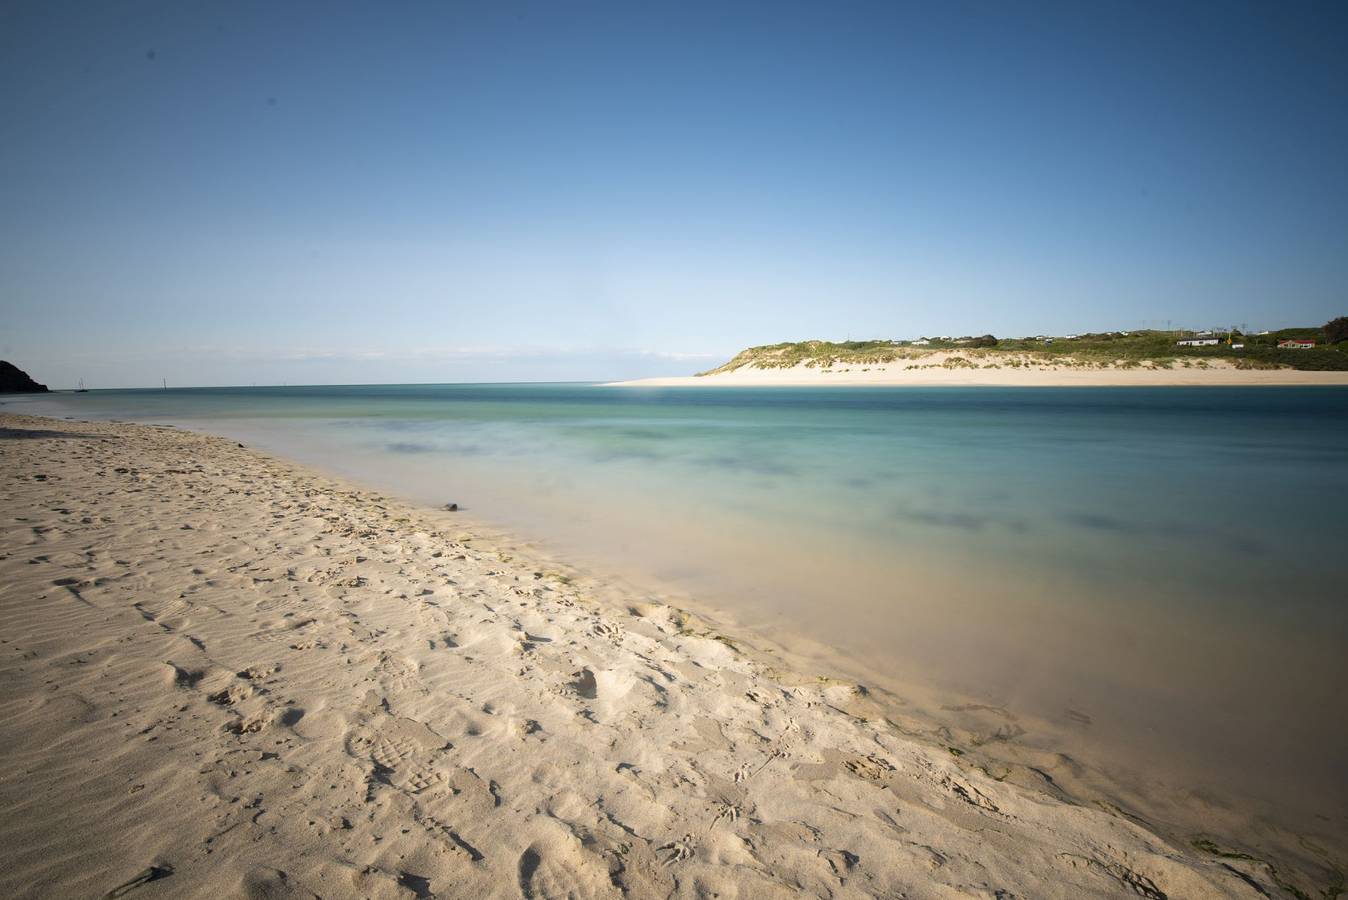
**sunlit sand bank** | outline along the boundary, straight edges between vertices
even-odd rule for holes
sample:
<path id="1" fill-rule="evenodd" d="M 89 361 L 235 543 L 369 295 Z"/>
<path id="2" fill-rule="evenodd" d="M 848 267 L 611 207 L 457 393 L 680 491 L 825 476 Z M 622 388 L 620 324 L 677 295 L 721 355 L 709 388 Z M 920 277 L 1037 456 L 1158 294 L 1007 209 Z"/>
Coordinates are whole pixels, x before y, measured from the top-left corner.
<path id="1" fill-rule="evenodd" d="M 517 549 L 454 514 L 418 508 L 213 437 L 162 427 L 0 416 L 0 747 L 0 871 L 6 896 L 220 897 L 601 896 L 1278 897 L 1320 889 L 1333 875 L 1252 859 L 1215 836 L 1162 834 L 1110 802 L 1083 800 L 1036 766 L 1012 765 L 991 772 L 927 735 L 863 687 L 799 672 L 698 617 Z"/>
<path id="2" fill-rule="evenodd" d="M 933 351 L 913 358 L 866 365 L 839 364 L 829 368 L 802 365 L 765 369 L 746 367 L 705 376 L 657 377 L 612 383 L 624 386 L 676 387 L 689 386 L 938 386 L 1060 386 L 1344 385 L 1348 383 L 1348 372 L 1238 368 L 1222 358 L 1186 366 L 1180 361 L 1167 368 L 1146 362 L 1131 366 L 1087 361 L 1051 361 L 1008 354 L 993 355 L 976 351 Z"/>

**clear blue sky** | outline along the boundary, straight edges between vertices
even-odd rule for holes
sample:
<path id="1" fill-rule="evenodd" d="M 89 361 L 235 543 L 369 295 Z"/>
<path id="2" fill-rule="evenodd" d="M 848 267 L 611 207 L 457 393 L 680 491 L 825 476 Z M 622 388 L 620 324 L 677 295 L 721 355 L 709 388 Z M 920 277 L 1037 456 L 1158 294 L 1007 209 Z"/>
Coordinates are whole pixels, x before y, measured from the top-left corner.
<path id="1" fill-rule="evenodd" d="M 1163 324 L 1319 324 L 1348 307 L 1348 3 L 1073 3 L 541 4 L 65 3 L 40 0 L 0 6 L 0 354 L 55 386 L 232 383 L 578 379 L 692 371 L 749 344 L 809 338 L 909 337 L 929 333 L 1031 334 Z"/>

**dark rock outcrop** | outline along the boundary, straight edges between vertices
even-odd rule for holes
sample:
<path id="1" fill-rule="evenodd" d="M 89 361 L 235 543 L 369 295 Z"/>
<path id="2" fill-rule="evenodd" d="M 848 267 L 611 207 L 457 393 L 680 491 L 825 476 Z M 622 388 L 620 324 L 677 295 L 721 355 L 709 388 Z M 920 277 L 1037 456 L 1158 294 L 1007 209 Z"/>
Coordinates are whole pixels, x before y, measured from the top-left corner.
<path id="1" fill-rule="evenodd" d="M 47 387 L 34 381 L 29 375 L 7 361 L 0 361 L 0 393 L 48 392 Z"/>

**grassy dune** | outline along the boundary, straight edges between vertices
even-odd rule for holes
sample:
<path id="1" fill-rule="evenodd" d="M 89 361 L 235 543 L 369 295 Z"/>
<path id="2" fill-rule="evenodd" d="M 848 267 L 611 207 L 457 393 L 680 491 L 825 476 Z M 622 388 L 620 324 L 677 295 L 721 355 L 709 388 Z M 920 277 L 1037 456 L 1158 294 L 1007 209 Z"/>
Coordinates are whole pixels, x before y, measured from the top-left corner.
<path id="1" fill-rule="evenodd" d="M 990 335 L 943 340 L 933 339 L 923 344 L 907 341 L 879 340 L 834 342 L 815 340 L 749 347 L 724 364 L 698 375 L 722 374 L 742 369 L 784 369 L 802 365 L 809 368 L 830 368 L 836 365 L 877 365 L 920 358 L 936 350 L 971 350 L 992 361 L 1004 354 L 1009 365 L 1037 362 L 1076 365 L 1130 367 L 1144 363 L 1167 368 L 1173 365 L 1190 366 L 1210 360 L 1225 359 L 1240 368 L 1263 369 L 1287 368 L 1310 371 L 1348 371 L 1348 341 L 1329 346 L 1321 328 L 1289 328 L 1263 335 L 1219 335 L 1224 342 L 1210 347 L 1178 347 L 1177 342 L 1193 334 L 1189 332 L 1151 330 L 1084 334 L 1072 337 L 998 339 Z M 1277 349 L 1280 339 L 1307 338 L 1317 342 L 1315 350 Z M 1243 342 L 1244 348 L 1232 347 Z"/>

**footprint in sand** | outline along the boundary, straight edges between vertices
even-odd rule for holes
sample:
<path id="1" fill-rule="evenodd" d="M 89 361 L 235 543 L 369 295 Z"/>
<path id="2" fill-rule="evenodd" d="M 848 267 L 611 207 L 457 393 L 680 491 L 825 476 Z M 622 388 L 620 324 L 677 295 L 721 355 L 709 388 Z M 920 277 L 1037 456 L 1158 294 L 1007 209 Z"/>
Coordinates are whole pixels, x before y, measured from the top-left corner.
<path id="1" fill-rule="evenodd" d="M 413 688 L 422 689 L 417 665 L 405 656 L 387 651 L 381 651 L 372 673 L 386 689 L 392 692 Z"/>
<path id="2" fill-rule="evenodd" d="M 583 699 L 592 700 L 596 699 L 598 695 L 598 684 L 594 673 L 588 668 L 584 668 L 573 674 L 573 681 L 568 686 Z"/>
<path id="3" fill-rule="evenodd" d="M 234 684 L 207 696 L 208 701 L 223 706 L 231 706 L 254 695 L 254 689 L 250 684 Z"/>
<path id="4" fill-rule="evenodd" d="M 617 646 L 623 642 L 624 632 L 620 625 L 602 620 L 598 620 L 593 626 L 592 631 L 595 635 L 608 640 Z"/>
<path id="5" fill-rule="evenodd" d="M 281 898 L 301 898 L 317 900 L 318 895 L 293 883 L 286 872 L 268 867 L 257 867 L 246 873 L 241 880 L 239 895 L 250 900 L 281 900 Z"/>
<path id="6" fill-rule="evenodd" d="M 694 854 L 696 846 L 691 835 L 685 835 L 680 839 L 659 846 L 658 851 L 664 854 L 663 862 L 666 867 L 690 859 Z"/>
<path id="7" fill-rule="evenodd" d="M 546 843 L 535 843 L 525 850 L 518 861 L 518 880 L 521 893 L 528 900 L 561 897 L 589 900 L 600 898 L 615 898 L 622 896 L 609 880 L 607 864 L 600 858 L 577 845 L 571 845 L 560 839 Z"/>
<path id="8" fill-rule="evenodd" d="M 480 862 L 486 858 L 484 854 L 451 826 L 439 820 L 432 815 L 424 814 L 422 824 L 430 834 L 438 838 L 442 838 L 447 841 L 447 846 L 453 852 L 462 856 L 472 863 Z"/>
<path id="9" fill-rule="evenodd" d="M 164 663 L 170 668 L 170 685 L 182 688 L 193 688 L 206 674 L 204 670 L 182 668 L 169 661 Z"/>
<path id="10" fill-rule="evenodd" d="M 895 767 L 885 759 L 872 755 L 857 757 L 844 761 L 844 766 L 853 774 L 860 778 L 877 783 L 884 782 L 895 771 Z"/>
<path id="11" fill-rule="evenodd" d="M 721 803 L 719 808 L 713 818 L 712 823 L 713 827 L 723 822 L 727 824 L 732 824 L 737 822 L 742 812 L 741 806 L 737 803 Z"/>
<path id="12" fill-rule="evenodd" d="M 253 734 L 266 729 L 269 723 L 269 715 L 264 711 L 251 716 L 245 717 L 240 716 L 229 722 L 224 726 L 224 730 L 236 735 Z"/>
<path id="13" fill-rule="evenodd" d="M 444 782 L 448 776 L 435 758 L 453 746 L 422 722 L 404 718 L 382 718 L 367 728 L 360 728 L 348 735 L 346 743 L 348 753 L 354 757 L 367 759 L 371 762 L 373 779 L 401 790 L 417 793 Z"/>

